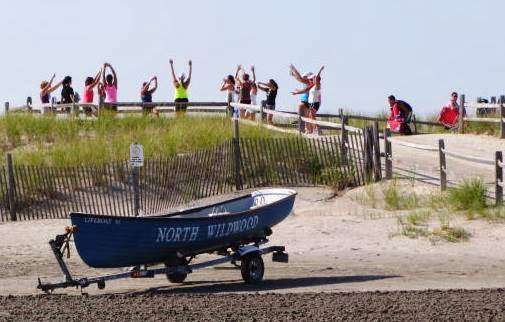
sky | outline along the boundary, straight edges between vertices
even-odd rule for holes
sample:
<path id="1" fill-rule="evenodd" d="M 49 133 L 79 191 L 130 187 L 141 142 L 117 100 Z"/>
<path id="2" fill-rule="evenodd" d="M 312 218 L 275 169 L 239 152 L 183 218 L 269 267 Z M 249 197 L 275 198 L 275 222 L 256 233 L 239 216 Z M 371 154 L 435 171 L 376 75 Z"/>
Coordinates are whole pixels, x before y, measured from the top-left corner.
<path id="1" fill-rule="evenodd" d="M 194 70 L 189 94 L 192 101 L 225 101 L 225 95 L 218 90 L 222 79 L 228 74 L 233 74 L 238 63 L 244 66 L 256 65 L 258 79 L 265 81 L 273 77 L 279 84 L 278 109 L 295 111 L 297 99 L 289 93 L 300 86 L 289 74 L 289 64 L 295 64 L 302 72 L 315 71 L 324 64 L 322 113 L 337 112 L 339 108 L 367 114 L 376 114 L 385 110 L 387 96 L 391 94 L 410 103 L 418 114 L 433 114 L 447 102 L 451 91 L 465 93 L 469 99 L 505 94 L 502 84 L 505 73 L 505 38 L 504 25 L 505 0 L 362 0 L 345 1 L 331 0 L 258 0 L 254 1 L 204 0 L 169 1 L 163 0 L 86 0 L 18 0 L 0 2 L 0 38 L 2 44 L 0 66 L 0 100 L 15 105 L 22 105 L 28 96 L 39 102 L 39 83 L 56 73 L 58 80 L 67 75 L 73 76 L 73 89 L 82 94 L 85 77 L 94 75 L 105 61 L 111 63 L 118 71 L 119 101 L 139 101 L 140 84 L 154 75 L 158 76 L 159 88 L 153 100 L 165 101 L 172 100 L 173 92 L 169 71 L 169 57 L 174 59 L 177 72 L 186 71 L 188 59 L 192 59 Z"/>

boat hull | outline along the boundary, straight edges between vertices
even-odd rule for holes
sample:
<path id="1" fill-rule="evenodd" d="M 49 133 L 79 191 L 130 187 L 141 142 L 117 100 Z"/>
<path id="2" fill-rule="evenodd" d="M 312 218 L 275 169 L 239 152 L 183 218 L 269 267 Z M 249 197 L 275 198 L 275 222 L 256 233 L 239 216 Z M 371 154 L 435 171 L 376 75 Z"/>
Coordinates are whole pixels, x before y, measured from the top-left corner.
<path id="1" fill-rule="evenodd" d="M 286 218 L 292 210 L 296 193 L 294 192 L 273 203 L 243 211 L 222 215 L 211 216 L 191 215 L 195 213 L 201 213 L 213 206 L 171 214 L 154 217 L 124 217 L 106 216 L 78 213 L 70 214 L 72 224 L 78 228 L 74 236 L 75 245 L 80 256 L 87 265 L 97 268 L 106 268 L 123 267 L 164 262 L 179 257 L 185 257 L 213 251 L 234 245 L 240 245 L 265 236 L 271 228 Z M 234 204 L 252 204 L 251 200 L 242 196 L 243 200 L 236 199 Z"/>

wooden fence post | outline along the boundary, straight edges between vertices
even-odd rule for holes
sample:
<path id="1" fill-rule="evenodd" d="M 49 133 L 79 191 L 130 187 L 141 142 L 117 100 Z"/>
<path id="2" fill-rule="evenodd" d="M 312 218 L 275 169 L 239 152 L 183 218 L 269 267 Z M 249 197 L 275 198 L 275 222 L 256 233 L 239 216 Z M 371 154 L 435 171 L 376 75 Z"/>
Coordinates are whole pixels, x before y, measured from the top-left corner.
<path id="1" fill-rule="evenodd" d="M 505 116 L 505 109 L 503 101 L 501 104 L 500 102 L 500 137 L 501 139 L 505 139 L 505 126 L 504 122 Z"/>
<path id="2" fill-rule="evenodd" d="M 134 215 L 139 217 L 140 213 L 140 167 L 134 166 L 132 168 L 132 177 L 133 191 L 134 195 L 133 197 Z"/>
<path id="3" fill-rule="evenodd" d="M 381 162 L 380 151 L 380 145 L 378 121 L 374 121 L 372 130 L 373 140 L 373 150 L 374 172 L 374 178 L 376 182 L 382 180 Z"/>
<path id="4" fill-rule="evenodd" d="M 264 121 L 264 116 L 265 118 L 264 111 L 264 106 L 263 101 L 260 105 L 260 124 L 263 125 Z"/>
<path id="5" fill-rule="evenodd" d="M 104 107 L 104 97 L 100 95 L 99 94 L 98 107 L 97 115 L 99 115 L 102 111 Z"/>
<path id="6" fill-rule="evenodd" d="M 364 152 L 363 150 L 364 155 L 365 173 L 365 183 L 371 181 L 373 177 L 373 138 L 372 131 L 370 126 L 366 126 L 363 130 L 364 148 Z"/>
<path id="7" fill-rule="evenodd" d="M 56 101 L 55 97 L 52 97 L 51 99 L 51 103 L 50 110 L 51 108 L 51 113 L 54 113 L 55 111 L 55 107 Z"/>
<path id="8" fill-rule="evenodd" d="M 242 190 L 243 188 L 242 184 L 241 171 L 241 157 L 240 144 L 239 137 L 240 139 L 239 130 L 239 122 L 238 118 L 234 118 L 233 121 L 233 140 L 232 138 L 234 157 L 235 180 L 235 185 L 237 190 Z"/>
<path id="9" fill-rule="evenodd" d="M 461 94 L 460 99 L 459 113 L 458 124 L 458 132 L 461 134 L 465 133 L 464 132 L 464 118 L 466 113 L 465 106 L 465 95 L 463 94 Z"/>
<path id="10" fill-rule="evenodd" d="M 28 96 L 27 99 L 26 103 L 28 111 L 31 112 L 32 112 L 32 97 Z"/>
<path id="11" fill-rule="evenodd" d="M 414 134 L 418 134 L 417 128 L 416 117 L 414 113 L 412 116 L 412 121 L 414 128 Z"/>
<path id="12" fill-rule="evenodd" d="M 12 155 L 9 153 L 6 154 L 7 176 L 7 195 L 9 206 L 10 221 L 16 221 L 17 219 L 16 209 L 15 194 L 15 189 L 14 172 L 12 159 Z"/>
<path id="13" fill-rule="evenodd" d="M 389 138 L 391 134 L 390 129 L 386 128 L 384 128 L 384 141 L 385 161 L 385 172 L 386 180 L 388 180 L 392 179 L 392 170 L 393 172 L 392 165 L 392 146 L 391 142 Z"/>
<path id="14" fill-rule="evenodd" d="M 445 151 L 445 147 L 444 140 L 440 138 L 439 143 L 439 151 L 440 171 L 440 179 L 441 191 L 445 191 L 447 188 L 447 181 L 446 164 Z"/>
<path id="15" fill-rule="evenodd" d="M 341 128 L 341 158 L 343 162 L 347 162 L 347 156 L 348 136 L 348 132 L 346 128 L 346 125 L 348 125 L 348 119 L 346 115 L 344 115 L 343 109 L 340 109 L 339 112 L 342 127 Z"/>
<path id="16" fill-rule="evenodd" d="M 5 102 L 4 105 L 4 111 L 6 115 L 9 111 L 9 102 Z"/>
<path id="17" fill-rule="evenodd" d="M 502 151 L 496 151 L 495 154 L 495 194 L 496 206 L 500 206 L 503 202 L 503 158 Z"/>

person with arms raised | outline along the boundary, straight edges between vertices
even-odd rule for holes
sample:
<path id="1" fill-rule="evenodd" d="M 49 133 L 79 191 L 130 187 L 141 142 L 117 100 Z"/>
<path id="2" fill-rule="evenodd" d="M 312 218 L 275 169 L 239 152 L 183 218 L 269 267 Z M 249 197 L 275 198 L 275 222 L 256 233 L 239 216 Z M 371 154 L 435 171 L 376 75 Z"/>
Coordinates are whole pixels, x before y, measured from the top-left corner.
<path id="1" fill-rule="evenodd" d="M 40 99 L 42 104 L 49 104 L 51 100 L 51 93 L 55 91 L 57 89 L 62 85 L 63 81 L 61 81 L 54 85 L 55 86 L 52 85 L 54 81 L 56 75 L 54 73 L 53 75 L 49 81 L 42 81 L 40 85 L 40 90 L 41 88 L 40 95 Z"/>
<path id="2" fill-rule="evenodd" d="M 117 106 L 114 105 L 114 103 L 117 103 L 118 97 L 118 80 L 116 72 L 114 68 L 108 63 L 104 63 L 103 68 L 102 77 L 103 89 L 105 93 L 105 102 L 112 111 L 117 111 Z M 107 68 L 110 69 L 111 74 L 107 74 Z"/>
<path id="3" fill-rule="evenodd" d="M 171 69 L 171 72 L 173 80 L 173 84 L 175 91 L 174 96 L 175 108 L 177 117 L 178 116 L 185 113 L 187 109 L 187 104 L 183 104 L 189 102 L 188 89 L 190 85 L 192 74 L 192 62 L 190 59 L 188 63 L 189 67 L 189 74 L 186 80 L 186 73 L 181 73 L 178 78 L 175 72 L 173 59 L 170 59 L 169 61 Z"/>
<path id="4" fill-rule="evenodd" d="M 142 84 L 141 91 L 141 99 L 142 103 L 152 103 L 152 97 L 153 93 L 157 90 L 158 86 L 157 78 L 158 77 L 154 76 L 148 81 L 150 82 L 145 82 Z M 152 112 L 154 114 L 159 117 L 159 113 L 158 109 L 151 105 L 148 104 L 144 106 L 143 107 L 144 112 L 148 113 Z M 153 84 L 152 88 L 151 84 Z"/>

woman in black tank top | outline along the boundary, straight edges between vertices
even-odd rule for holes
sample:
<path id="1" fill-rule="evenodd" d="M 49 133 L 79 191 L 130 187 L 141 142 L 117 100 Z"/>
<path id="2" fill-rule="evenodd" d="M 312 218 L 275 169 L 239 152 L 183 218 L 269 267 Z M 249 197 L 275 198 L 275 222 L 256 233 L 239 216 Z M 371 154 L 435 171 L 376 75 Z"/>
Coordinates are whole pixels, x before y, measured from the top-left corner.
<path id="1" fill-rule="evenodd" d="M 243 70 L 241 65 L 239 65 L 236 72 L 235 79 L 240 89 L 239 103 L 244 104 L 251 104 L 251 99 L 250 92 L 252 84 L 256 82 L 256 78 L 254 66 L 251 66 L 251 70 L 253 75 L 253 80 L 251 81 L 248 74 Z M 241 108 L 240 113 L 241 118 L 245 117 L 245 109 Z M 242 77 L 239 77 L 239 74 L 242 70 Z"/>

